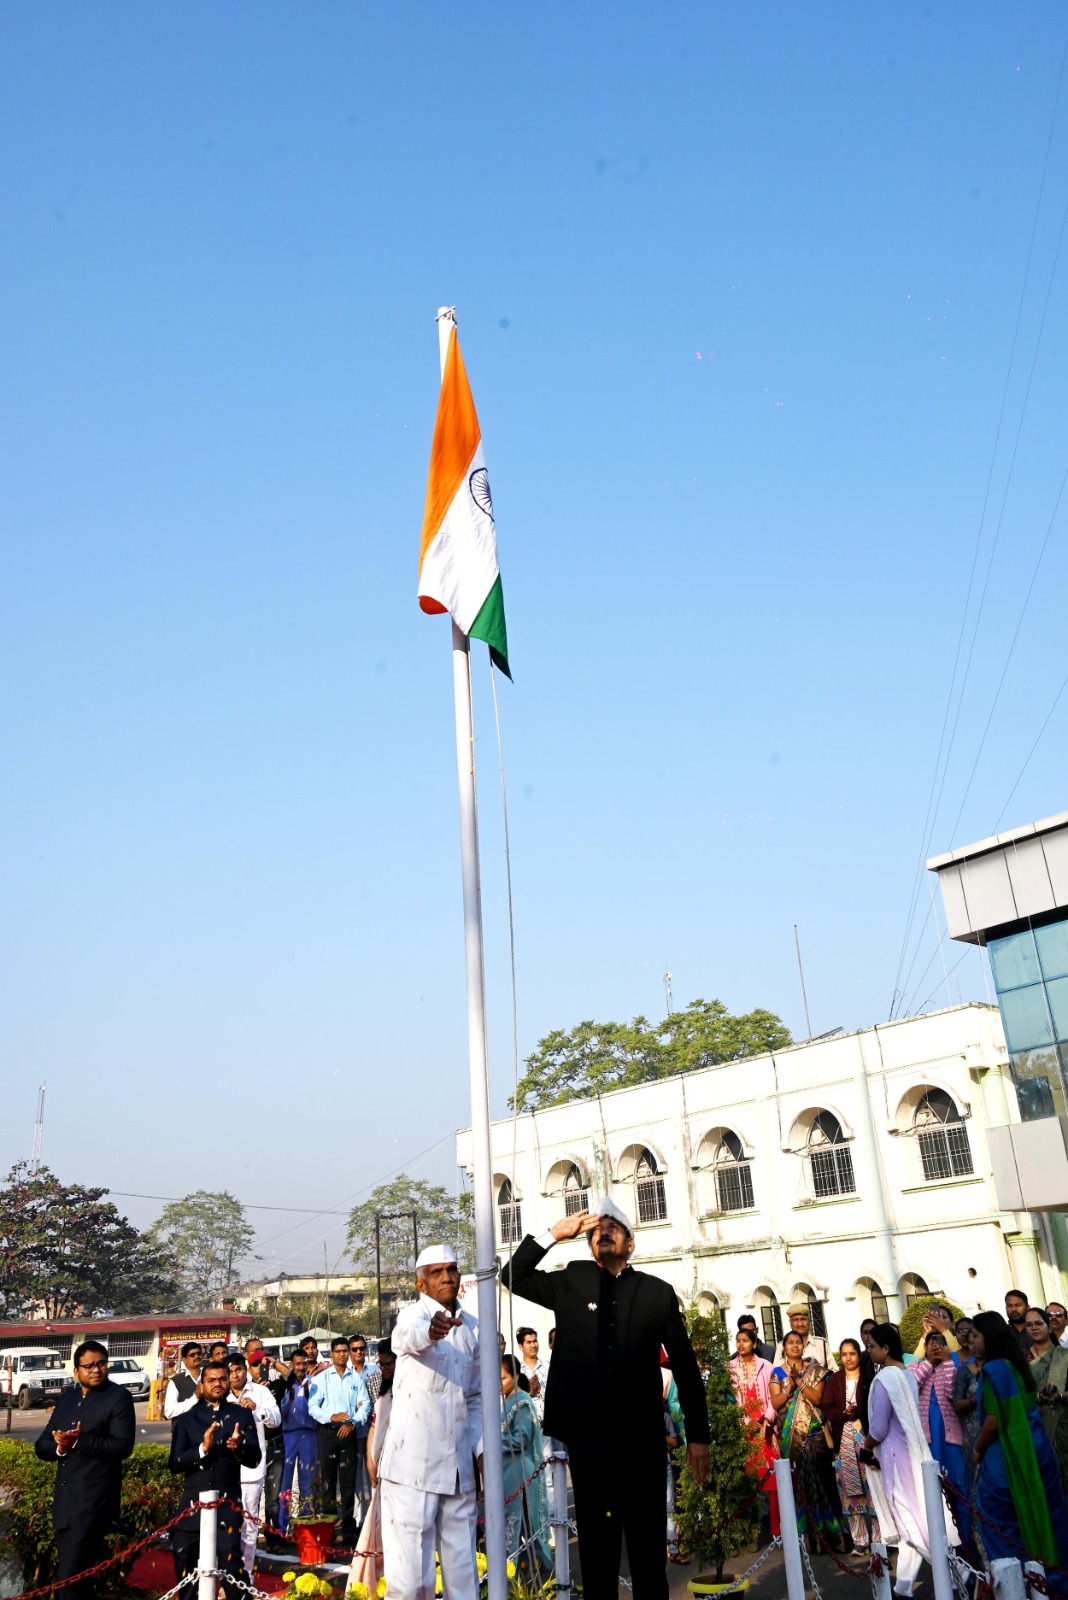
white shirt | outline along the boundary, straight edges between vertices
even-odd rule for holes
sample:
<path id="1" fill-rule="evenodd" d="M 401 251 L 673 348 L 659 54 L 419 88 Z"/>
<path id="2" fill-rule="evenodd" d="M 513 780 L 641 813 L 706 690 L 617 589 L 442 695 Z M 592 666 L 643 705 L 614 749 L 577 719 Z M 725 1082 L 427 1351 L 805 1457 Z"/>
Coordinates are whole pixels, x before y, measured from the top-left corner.
<path id="1" fill-rule="evenodd" d="M 418 1301 L 402 1308 L 390 1339 L 397 1363 L 388 1435 L 378 1471 L 379 1477 L 427 1493 L 450 1495 L 474 1489 L 474 1458 L 482 1454 L 482 1415 L 476 1319 L 461 1310 L 461 1322 L 439 1341 L 430 1341 L 430 1321 L 444 1307 L 423 1293 Z"/>
<path id="2" fill-rule="evenodd" d="M 255 1482 L 265 1477 L 267 1465 L 264 1426 L 281 1427 L 281 1415 L 271 1391 L 264 1386 L 248 1380 L 239 1395 L 229 1393 L 226 1400 L 235 1405 L 246 1399 L 252 1399 L 256 1405 L 253 1414 L 260 1447 L 260 1461 L 254 1466 L 241 1466 L 241 1482 Z"/>
<path id="3" fill-rule="evenodd" d="M 178 1416 L 190 1409 L 198 1403 L 198 1397 L 195 1391 L 190 1397 L 180 1401 L 173 1377 L 166 1385 L 164 1404 L 164 1415 L 167 1420 L 173 1420 Z M 193 1378 L 195 1383 L 199 1383 L 199 1375 L 194 1373 L 183 1361 L 181 1371 L 186 1375 Z"/>

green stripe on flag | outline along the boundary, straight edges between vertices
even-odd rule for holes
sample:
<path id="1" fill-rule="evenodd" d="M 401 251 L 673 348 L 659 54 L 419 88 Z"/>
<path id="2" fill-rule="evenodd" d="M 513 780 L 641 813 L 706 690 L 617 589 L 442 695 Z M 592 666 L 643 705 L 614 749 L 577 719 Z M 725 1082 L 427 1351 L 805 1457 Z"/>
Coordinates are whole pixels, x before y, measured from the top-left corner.
<path id="1" fill-rule="evenodd" d="M 507 658 L 507 639 L 503 600 L 503 591 L 501 578 L 499 574 L 472 624 L 469 636 L 487 642 L 494 665 L 512 680 Z"/>

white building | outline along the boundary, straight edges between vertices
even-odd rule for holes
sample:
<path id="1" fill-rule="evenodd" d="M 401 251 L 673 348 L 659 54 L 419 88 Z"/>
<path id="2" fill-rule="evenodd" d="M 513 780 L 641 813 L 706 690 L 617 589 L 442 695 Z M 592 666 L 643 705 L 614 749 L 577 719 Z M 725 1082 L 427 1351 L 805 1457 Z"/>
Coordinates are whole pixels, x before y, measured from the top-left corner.
<path id="1" fill-rule="evenodd" d="M 931 1290 L 970 1310 L 1002 1307 L 1004 1292 L 1015 1283 L 1041 1304 L 1066 1297 L 1046 1216 L 999 1211 L 987 1149 L 986 1128 L 1019 1119 L 998 1008 L 972 1003 L 837 1036 L 494 1122 L 491 1132 L 497 1221 L 502 1260 L 510 1245 L 607 1192 L 635 1222 L 635 1265 L 671 1281 L 682 1303 L 722 1311 L 731 1327 L 741 1311 L 753 1310 L 769 1339 L 781 1329 L 787 1304 L 798 1298 L 811 1302 L 816 1328 L 840 1339 L 871 1314 L 897 1321 L 911 1296 Z M 522 1300 L 509 1310 L 506 1296 L 501 1325 L 527 1320 L 545 1334 L 549 1315 Z M 588 1249 L 580 1240 L 555 1247 L 545 1266 L 561 1265 Z M 470 1168 L 470 1132 L 458 1135 L 458 1162 Z"/>

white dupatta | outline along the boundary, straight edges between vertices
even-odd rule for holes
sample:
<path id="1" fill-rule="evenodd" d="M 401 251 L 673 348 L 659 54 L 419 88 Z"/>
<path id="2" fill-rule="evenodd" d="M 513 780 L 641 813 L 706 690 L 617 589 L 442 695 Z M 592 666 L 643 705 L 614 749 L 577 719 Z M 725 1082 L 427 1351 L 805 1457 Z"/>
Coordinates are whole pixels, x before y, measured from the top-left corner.
<path id="1" fill-rule="evenodd" d="M 872 1386 L 882 1384 L 905 1437 L 912 1480 L 912 1500 L 922 1511 L 925 1507 L 921 1463 L 934 1459 L 923 1434 L 918 1407 L 917 1387 L 904 1368 L 885 1366 L 877 1373 Z M 910 1544 L 930 1563 L 930 1550 L 926 1516 L 917 1526 L 903 1496 L 900 1504 L 888 1492 L 882 1471 L 868 1471 L 867 1484 L 885 1542 L 890 1545 Z M 951 1545 L 959 1544 L 959 1535 L 943 1502 L 946 1536 Z M 881 1457 L 881 1450 L 876 1446 L 877 1457 Z"/>

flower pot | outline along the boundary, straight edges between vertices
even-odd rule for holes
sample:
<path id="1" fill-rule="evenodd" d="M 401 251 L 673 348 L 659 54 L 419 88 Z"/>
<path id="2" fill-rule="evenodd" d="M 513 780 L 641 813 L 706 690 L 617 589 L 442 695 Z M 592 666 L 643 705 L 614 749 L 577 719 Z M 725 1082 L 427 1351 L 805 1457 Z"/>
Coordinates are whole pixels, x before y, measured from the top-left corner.
<path id="1" fill-rule="evenodd" d="M 687 1582 L 687 1590 L 696 1595 L 717 1595 L 730 1588 L 735 1593 L 744 1593 L 750 1586 L 749 1580 L 745 1579 L 739 1582 L 728 1574 L 718 1581 L 713 1574 L 700 1574 Z M 737 1583 L 737 1589 L 732 1588 Z"/>
<path id="2" fill-rule="evenodd" d="M 295 1539 L 298 1559 L 303 1566 L 320 1566 L 328 1559 L 332 1546 L 336 1519 L 332 1517 L 318 1517 L 305 1520 L 293 1519 L 291 1529 Z"/>

